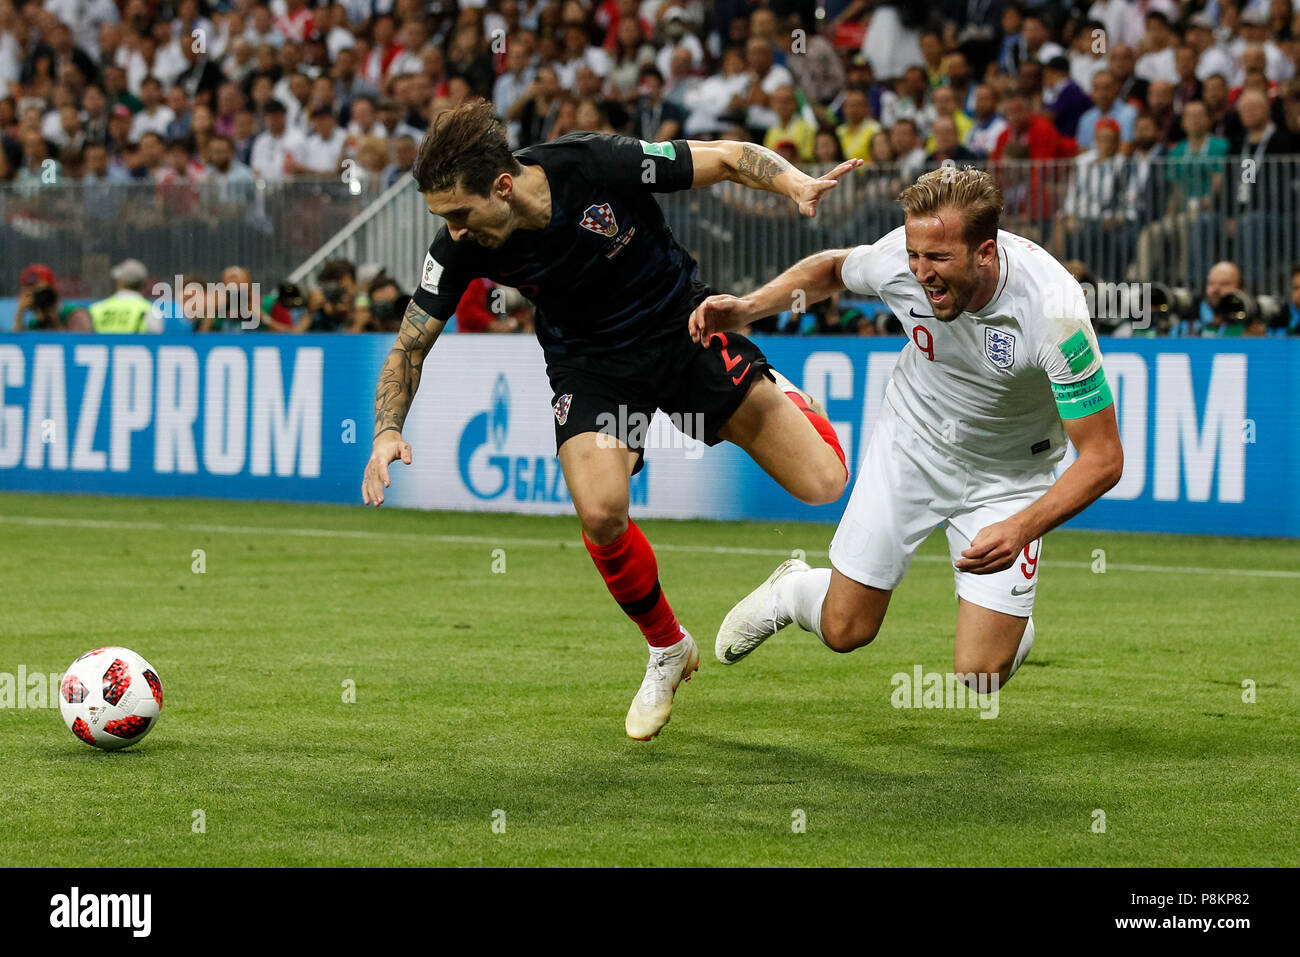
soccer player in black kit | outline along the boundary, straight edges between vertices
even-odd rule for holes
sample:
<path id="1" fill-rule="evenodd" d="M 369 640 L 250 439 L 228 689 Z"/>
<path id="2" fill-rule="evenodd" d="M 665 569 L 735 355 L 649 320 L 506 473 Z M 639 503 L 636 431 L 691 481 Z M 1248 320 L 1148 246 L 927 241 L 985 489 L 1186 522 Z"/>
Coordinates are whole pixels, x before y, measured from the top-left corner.
<path id="1" fill-rule="evenodd" d="M 813 505 L 839 499 L 849 479 L 843 453 L 823 410 L 771 368 L 755 344 L 734 332 L 696 343 L 688 331 L 688 316 L 711 292 L 698 278 L 696 262 L 674 239 L 652 194 L 732 182 L 787 195 L 805 215 L 814 215 L 820 198 L 861 161 L 851 160 L 816 180 L 759 145 L 727 141 L 649 143 L 625 136 L 579 132 L 512 153 L 491 105 L 478 100 L 442 114 L 430 127 L 411 171 L 430 211 L 446 220 L 430 245 L 416 289 L 377 385 L 374 445 L 361 485 L 365 503 L 381 505 L 392 461 L 411 463 L 411 447 L 400 434 L 427 356 L 470 281 L 480 276 L 517 289 L 536 305 L 536 327 L 552 388 L 557 452 L 589 553 L 617 602 L 642 631 L 651 649 L 646 674 L 627 714 L 626 733 L 638 741 L 653 738 L 669 719 L 676 687 L 698 667 L 699 654 L 691 635 L 680 626 L 661 588 L 653 549 L 628 513 L 630 477 L 642 467 L 639 434 L 610 434 L 607 422 L 647 421 L 656 408 L 704 424 L 706 445 L 729 440 L 743 449 L 794 497 Z"/>

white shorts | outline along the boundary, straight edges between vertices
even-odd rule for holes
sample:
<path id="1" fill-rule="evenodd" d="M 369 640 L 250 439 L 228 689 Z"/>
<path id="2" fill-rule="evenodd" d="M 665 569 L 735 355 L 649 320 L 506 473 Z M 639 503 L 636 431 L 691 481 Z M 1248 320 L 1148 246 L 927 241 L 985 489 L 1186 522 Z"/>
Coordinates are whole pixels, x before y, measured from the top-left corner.
<path id="1" fill-rule="evenodd" d="M 831 565 L 846 577 L 872 587 L 893 590 L 901 582 L 919 545 L 938 527 L 945 524 L 951 560 L 955 563 L 981 529 L 1013 516 L 1039 499 L 1055 481 L 1052 470 L 999 474 L 944 457 L 942 452 L 897 418 L 886 403 L 861 463 L 850 499 L 830 546 Z M 974 604 L 1018 617 L 1030 616 L 1034 602 L 1041 545 L 1041 539 L 1028 543 L 1014 565 L 993 575 L 954 571 L 957 595 Z"/>

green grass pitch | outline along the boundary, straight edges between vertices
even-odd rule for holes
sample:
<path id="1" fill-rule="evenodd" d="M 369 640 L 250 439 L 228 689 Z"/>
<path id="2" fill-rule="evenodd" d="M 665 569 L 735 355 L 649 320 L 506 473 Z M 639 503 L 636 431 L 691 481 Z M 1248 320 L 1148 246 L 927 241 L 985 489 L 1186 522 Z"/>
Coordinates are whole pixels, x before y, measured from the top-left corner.
<path id="1" fill-rule="evenodd" d="M 702 648 L 701 671 L 680 689 L 673 720 L 653 743 L 626 740 L 622 718 L 645 668 L 645 643 L 607 594 L 578 537 L 576 519 L 218 502 L 0 494 L 0 672 L 61 672 L 79 653 L 104 643 L 133 647 L 158 668 L 167 694 L 160 724 L 137 748 L 102 754 L 74 739 L 53 709 L 0 708 L 0 866 L 307 865 L 1294 865 L 1300 857 L 1300 778 L 1295 720 L 1300 713 L 1300 542 L 1056 531 L 1044 546 L 1035 649 L 988 721 L 975 710 L 894 709 L 892 674 L 950 670 L 955 605 L 942 534 L 927 541 L 873 646 L 839 657 L 793 627 L 741 664 L 723 668 L 711 656 L 715 629 L 729 607 L 795 548 L 824 565 L 831 525 L 643 521 L 658 554 L 664 591 Z"/>

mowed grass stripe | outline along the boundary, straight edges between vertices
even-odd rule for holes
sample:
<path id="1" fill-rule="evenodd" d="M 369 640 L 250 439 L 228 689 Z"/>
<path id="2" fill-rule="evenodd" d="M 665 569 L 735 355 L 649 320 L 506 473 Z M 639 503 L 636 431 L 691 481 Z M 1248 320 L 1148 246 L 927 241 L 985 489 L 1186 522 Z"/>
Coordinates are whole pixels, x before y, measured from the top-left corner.
<path id="1" fill-rule="evenodd" d="M 45 527 L 60 527 L 138 531 L 167 531 L 246 535 L 283 535 L 299 537 L 409 542 L 415 544 L 459 544 L 492 547 L 581 547 L 572 538 L 554 539 L 479 536 L 318 528 L 278 527 L 184 523 L 170 525 L 157 522 L 122 521 L 5 515 L 0 515 L 0 523 Z M 1300 580 L 1300 570 L 1137 564 L 1108 562 L 1106 567 L 1110 570 L 1162 574 L 1187 574 Z M 780 549 L 660 543 L 654 545 L 655 552 L 789 557 L 790 551 Z M 1091 569 L 1094 563 L 1049 559 L 1044 562 L 1058 568 Z M 917 555 L 915 561 L 949 564 L 949 560 L 941 556 Z M 803 549 L 806 555 L 828 556 L 826 549 Z"/>
<path id="2" fill-rule="evenodd" d="M 98 867 L 173 865 L 885 865 L 1146 866 L 1293 865 L 1300 857 L 1300 767 L 1295 763 L 1294 720 L 1300 709 L 1300 588 L 1269 577 L 1214 580 L 1198 574 L 1050 574 L 1051 556 L 1084 560 L 1099 545 L 1128 564 L 1299 568 L 1300 543 L 1060 531 L 1049 538 L 1035 652 L 1001 695 L 997 719 L 980 719 L 978 710 L 895 709 L 891 675 L 950 669 L 955 609 L 943 535 L 934 536 L 894 597 L 884 629 L 870 648 L 839 656 L 792 628 L 734 668 L 706 658 L 661 737 L 647 745 L 625 739 L 622 718 L 646 664 L 645 643 L 609 597 L 577 539 L 576 519 L 207 501 L 0 495 L 3 514 L 100 522 L 99 527 L 4 524 L 0 535 L 0 672 L 56 670 L 98 643 L 134 646 L 159 669 L 167 695 L 161 723 L 137 749 L 103 755 L 76 741 L 53 710 L 0 709 L 6 787 L 0 790 L 0 863 Z M 823 555 L 832 527 L 791 523 L 645 522 L 648 538 L 662 548 L 660 572 L 668 599 L 704 647 L 730 605 L 765 577 L 790 544 Z M 489 550 L 514 539 L 543 545 L 510 548 L 506 574 L 492 574 Z M 191 572 L 194 547 L 207 550 L 206 574 Z M 356 704 L 341 701 L 344 679 L 356 681 Z M 193 810 L 206 812 L 206 833 L 193 833 Z M 494 810 L 505 811 L 506 833 L 492 831 Z M 795 810 L 806 813 L 806 833 L 791 830 Z M 1105 811 L 1107 832 L 1093 832 L 1094 811 Z M 312 533 L 275 537 L 277 523 Z M 251 530 L 246 533 L 182 529 L 182 525 Z"/>

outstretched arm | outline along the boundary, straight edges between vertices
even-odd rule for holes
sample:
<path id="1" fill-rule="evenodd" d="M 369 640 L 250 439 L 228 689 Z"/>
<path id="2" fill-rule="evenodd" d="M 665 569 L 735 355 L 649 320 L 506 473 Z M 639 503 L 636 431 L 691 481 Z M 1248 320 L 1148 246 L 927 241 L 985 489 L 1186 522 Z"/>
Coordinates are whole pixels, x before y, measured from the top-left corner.
<path id="1" fill-rule="evenodd" d="M 813 304 L 846 289 L 840 270 L 851 249 L 837 249 L 815 254 L 802 260 L 757 290 L 743 297 L 721 295 L 711 296 L 698 305 L 687 322 L 693 340 L 706 347 L 712 334 L 730 331 L 760 318 L 794 308 L 804 311 Z"/>
<path id="2" fill-rule="evenodd" d="M 445 321 L 435 319 L 412 300 L 407 306 L 396 342 L 385 360 L 376 392 L 374 438 L 371 457 L 365 469 L 362 486 L 363 503 L 379 506 L 384 500 L 383 489 L 390 485 L 388 465 L 399 458 L 406 464 L 411 464 L 411 446 L 402 438 L 401 430 L 420 382 L 423 360 L 445 326 Z"/>
<path id="3" fill-rule="evenodd" d="M 723 181 L 735 182 L 748 187 L 770 191 L 789 197 L 804 215 L 814 216 L 821 197 L 838 184 L 839 177 L 863 164 L 859 159 L 847 160 L 819 179 L 811 177 L 796 168 L 778 154 L 757 144 L 731 141 L 688 141 L 694 168 L 693 187 L 707 187 Z"/>

